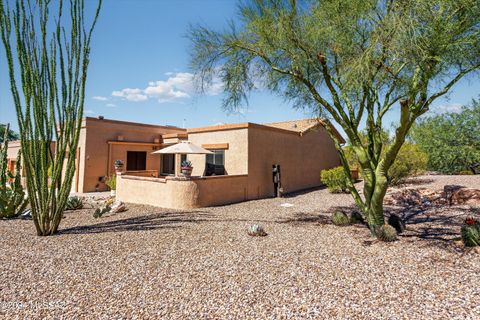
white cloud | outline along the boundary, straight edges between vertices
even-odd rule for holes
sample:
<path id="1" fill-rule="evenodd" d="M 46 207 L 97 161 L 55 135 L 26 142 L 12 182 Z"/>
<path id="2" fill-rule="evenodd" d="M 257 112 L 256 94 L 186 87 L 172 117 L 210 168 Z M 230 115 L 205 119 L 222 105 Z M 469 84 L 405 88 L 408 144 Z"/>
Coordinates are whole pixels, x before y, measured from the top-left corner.
<path id="1" fill-rule="evenodd" d="M 438 114 L 445 113 L 460 113 L 463 105 L 459 103 L 452 103 L 450 104 L 444 104 L 433 106 L 432 105 L 431 111 Z"/>
<path id="2" fill-rule="evenodd" d="M 92 99 L 100 101 L 107 101 L 108 99 L 107 97 L 101 96 L 93 96 Z"/>
<path id="3" fill-rule="evenodd" d="M 130 88 L 126 88 L 119 91 L 114 91 L 112 92 L 112 96 L 116 97 L 120 97 L 130 101 L 138 102 L 139 101 L 144 101 L 148 99 L 148 98 L 144 93 L 143 95 L 143 90 L 136 88 L 134 89 Z"/>
<path id="4" fill-rule="evenodd" d="M 116 104 L 111 103 L 109 103 L 105 105 L 107 106 L 105 107 L 116 107 Z"/>
<path id="5" fill-rule="evenodd" d="M 181 101 L 190 98 L 195 95 L 194 76 L 193 74 L 185 72 L 172 73 L 171 71 L 164 74 L 169 77 L 165 80 L 150 81 L 144 89 L 134 89 L 128 88 L 112 92 L 112 96 L 122 98 L 132 102 L 144 101 L 148 99 L 156 99 L 160 103 L 176 101 Z M 218 78 L 214 78 L 211 86 L 207 89 L 206 94 L 209 95 L 217 95 L 222 91 L 223 87 L 221 80 Z"/>
<path id="6" fill-rule="evenodd" d="M 89 109 L 88 109 L 84 111 L 84 114 L 90 114 L 91 115 L 96 113 L 92 110 L 90 109 Z"/>

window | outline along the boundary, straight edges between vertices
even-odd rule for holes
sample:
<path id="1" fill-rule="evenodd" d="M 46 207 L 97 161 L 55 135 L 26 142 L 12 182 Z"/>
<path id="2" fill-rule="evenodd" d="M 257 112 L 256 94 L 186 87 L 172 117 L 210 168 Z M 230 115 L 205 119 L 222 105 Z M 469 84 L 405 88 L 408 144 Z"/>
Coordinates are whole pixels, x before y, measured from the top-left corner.
<path id="1" fill-rule="evenodd" d="M 147 153 L 145 152 L 131 151 L 127 151 L 127 171 L 135 171 L 146 170 L 146 157 Z"/>
<path id="2" fill-rule="evenodd" d="M 212 154 L 207 154 L 206 161 L 209 164 L 217 165 L 221 165 L 224 166 L 225 150 L 209 150 L 214 153 Z"/>
<path id="3" fill-rule="evenodd" d="M 225 161 L 225 150 L 209 150 L 213 152 L 212 154 L 207 154 L 206 157 L 206 165 L 205 174 L 206 176 L 219 175 L 225 175 L 225 169 L 224 165 Z"/>

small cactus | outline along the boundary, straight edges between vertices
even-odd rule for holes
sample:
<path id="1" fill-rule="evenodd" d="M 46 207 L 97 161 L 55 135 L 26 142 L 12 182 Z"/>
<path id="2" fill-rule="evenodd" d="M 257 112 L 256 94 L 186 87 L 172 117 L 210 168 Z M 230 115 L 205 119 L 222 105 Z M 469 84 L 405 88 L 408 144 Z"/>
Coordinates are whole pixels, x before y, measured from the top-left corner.
<path id="1" fill-rule="evenodd" d="M 74 197 L 69 197 L 67 201 L 65 210 L 77 210 L 83 208 L 83 202 L 81 198 L 76 196 L 72 196 Z"/>
<path id="2" fill-rule="evenodd" d="M 103 216 L 103 214 L 104 214 L 110 211 L 110 206 L 103 206 L 96 209 L 93 215 L 94 218 L 99 218 Z"/>
<path id="3" fill-rule="evenodd" d="M 350 220 L 348 216 L 343 212 L 338 210 L 334 212 L 331 219 L 333 224 L 339 226 L 343 226 L 348 225 L 350 224 Z"/>
<path id="4" fill-rule="evenodd" d="M 247 231 L 248 235 L 253 236 L 266 236 L 267 234 L 263 228 L 262 226 L 254 224 L 249 227 Z"/>
<path id="5" fill-rule="evenodd" d="M 469 217 L 465 220 L 465 224 L 462 226 L 461 231 L 462 240 L 465 246 L 470 247 L 475 247 L 480 245 L 480 225 L 474 218 L 470 217 Z"/>
<path id="6" fill-rule="evenodd" d="M 376 231 L 377 238 L 382 241 L 387 242 L 391 242 L 397 240 L 397 232 L 394 227 L 388 224 L 383 224 L 385 225 L 380 226 Z"/>

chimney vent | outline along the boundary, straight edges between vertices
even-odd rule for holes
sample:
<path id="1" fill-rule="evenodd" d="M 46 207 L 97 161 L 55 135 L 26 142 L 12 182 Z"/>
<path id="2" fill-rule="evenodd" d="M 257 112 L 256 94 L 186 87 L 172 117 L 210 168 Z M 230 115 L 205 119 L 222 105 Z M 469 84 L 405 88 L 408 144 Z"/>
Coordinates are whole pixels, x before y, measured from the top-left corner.
<path id="1" fill-rule="evenodd" d="M 105 117 L 101 115 L 99 116 L 98 117 L 99 120 L 103 120 L 104 118 Z"/>

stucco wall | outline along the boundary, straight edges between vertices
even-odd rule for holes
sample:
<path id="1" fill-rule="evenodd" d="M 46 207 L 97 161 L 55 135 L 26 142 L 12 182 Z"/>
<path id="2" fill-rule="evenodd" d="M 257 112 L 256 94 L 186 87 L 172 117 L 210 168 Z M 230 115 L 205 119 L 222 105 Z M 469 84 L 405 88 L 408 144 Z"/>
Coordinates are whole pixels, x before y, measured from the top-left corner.
<path id="1" fill-rule="evenodd" d="M 113 164 L 115 160 L 123 160 L 126 166 L 127 151 L 147 151 L 147 170 L 160 170 L 160 156 L 150 154 L 157 149 L 153 144 L 156 139 L 161 139 L 161 135 L 169 133 L 185 132 L 185 130 L 174 127 L 158 126 L 141 124 L 119 121 L 103 120 L 87 117 L 84 121 L 84 125 L 81 132 L 81 139 L 84 143 L 80 147 L 81 158 L 80 159 L 80 171 L 79 192 L 87 192 L 107 190 L 107 186 L 99 181 L 100 177 L 110 175 L 114 173 Z M 141 142 L 150 143 L 153 145 L 143 145 L 113 144 L 109 147 L 108 141 L 117 141 L 119 136 L 123 136 L 123 142 Z"/>
<path id="2" fill-rule="evenodd" d="M 227 204 L 246 200 L 248 179 L 246 175 L 225 176 L 207 177 L 189 180 L 179 180 L 160 178 L 152 178 L 123 175 L 117 176 L 117 189 L 116 198 L 121 201 L 132 203 L 144 204 L 166 208 L 179 209 L 189 209 L 193 208 Z"/>
<path id="3" fill-rule="evenodd" d="M 225 149 L 225 168 L 228 175 L 248 174 L 248 128 L 243 128 L 241 129 L 226 130 L 209 132 L 189 133 L 188 140 L 197 145 L 201 146 L 207 144 L 223 144 L 228 143 L 228 149 Z M 191 161 L 194 168 L 191 175 L 200 176 L 204 174 L 206 155 L 188 155 L 187 158 Z"/>
<path id="4" fill-rule="evenodd" d="M 321 185 L 320 178 L 320 171 L 327 168 L 331 168 L 340 165 L 340 159 L 332 141 L 322 126 L 308 132 L 301 136 L 293 133 L 276 131 L 255 127 L 249 129 L 249 164 L 248 168 L 249 178 L 249 198 L 273 196 L 272 164 L 281 164 L 281 181 L 284 192 L 291 192 Z"/>

